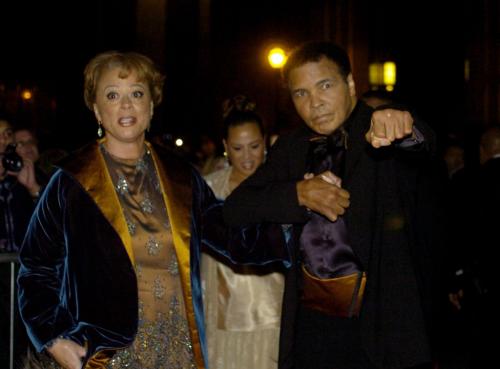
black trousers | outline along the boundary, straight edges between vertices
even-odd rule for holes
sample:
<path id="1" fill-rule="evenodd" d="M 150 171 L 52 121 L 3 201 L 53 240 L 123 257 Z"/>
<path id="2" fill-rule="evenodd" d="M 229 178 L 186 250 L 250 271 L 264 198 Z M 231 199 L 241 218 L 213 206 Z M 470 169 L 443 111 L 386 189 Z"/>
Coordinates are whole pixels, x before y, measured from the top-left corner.
<path id="1" fill-rule="evenodd" d="M 296 329 L 295 334 L 294 369 L 383 369 L 375 366 L 370 360 L 361 345 L 360 330 L 359 320 L 355 318 L 332 317 L 316 311 L 302 307 L 300 307 L 298 312 Z M 405 369 L 432 369 L 432 363 L 429 363 Z"/>
<path id="2" fill-rule="evenodd" d="M 296 330 L 295 335 L 295 369 L 376 369 L 367 356 L 361 346 L 359 322 L 358 318 L 352 318 L 332 317 L 313 310 L 301 307 L 298 313 Z"/>

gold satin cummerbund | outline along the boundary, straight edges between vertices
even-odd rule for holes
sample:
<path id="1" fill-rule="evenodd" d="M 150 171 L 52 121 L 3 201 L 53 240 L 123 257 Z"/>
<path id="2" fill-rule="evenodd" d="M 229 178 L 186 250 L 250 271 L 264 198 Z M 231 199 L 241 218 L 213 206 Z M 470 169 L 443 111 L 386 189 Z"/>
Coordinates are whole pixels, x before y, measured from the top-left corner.
<path id="1" fill-rule="evenodd" d="M 351 317 L 358 316 L 360 311 L 363 295 L 366 283 L 366 272 L 360 272 L 340 277 L 325 279 L 316 277 L 310 274 L 302 264 L 303 288 L 301 299 L 301 304 L 305 307 L 322 312 L 329 315 L 341 317 Z"/>

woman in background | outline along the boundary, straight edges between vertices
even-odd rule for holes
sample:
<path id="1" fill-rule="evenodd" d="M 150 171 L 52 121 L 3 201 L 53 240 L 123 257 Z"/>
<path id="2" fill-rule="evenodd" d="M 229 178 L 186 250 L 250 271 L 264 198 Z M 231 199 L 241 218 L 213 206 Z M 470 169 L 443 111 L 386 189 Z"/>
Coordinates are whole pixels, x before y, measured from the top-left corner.
<path id="1" fill-rule="evenodd" d="M 213 253 L 203 253 L 201 268 L 206 320 L 206 330 L 209 364 L 210 369 L 268 369 L 277 368 L 279 332 L 283 289 L 283 276 L 276 268 L 262 267 L 236 266 L 221 262 Z M 230 166 L 210 174 L 204 177 L 218 199 L 224 199 L 243 181 L 257 169 L 265 159 L 265 138 L 261 119 L 254 110 L 255 105 L 242 96 L 237 96 L 224 103 L 224 138 L 223 142 Z"/>

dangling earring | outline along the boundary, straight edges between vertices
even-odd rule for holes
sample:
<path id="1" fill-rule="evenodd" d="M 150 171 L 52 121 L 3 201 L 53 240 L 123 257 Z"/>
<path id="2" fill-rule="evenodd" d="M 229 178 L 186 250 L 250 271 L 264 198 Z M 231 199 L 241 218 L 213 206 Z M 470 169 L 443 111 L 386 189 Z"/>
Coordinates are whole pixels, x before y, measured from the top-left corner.
<path id="1" fill-rule="evenodd" d="M 99 121 L 98 123 L 98 127 L 97 134 L 99 138 L 102 138 L 103 134 L 103 131 L 101 122 Z"/>

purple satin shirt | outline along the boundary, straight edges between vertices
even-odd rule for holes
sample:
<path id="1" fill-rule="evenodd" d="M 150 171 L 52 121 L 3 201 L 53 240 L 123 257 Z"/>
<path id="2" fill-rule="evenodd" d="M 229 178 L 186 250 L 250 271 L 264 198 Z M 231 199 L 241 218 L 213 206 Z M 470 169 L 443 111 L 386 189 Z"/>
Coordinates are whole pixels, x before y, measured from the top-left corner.
<path id="1" fill-rule="evenodd" d="M 334 223 L 319 214 L 313 212 L 310 219 L 304 227 L 300 239 L 300 246 L 304 266 L 311 274 L 319 278 L 332 278 L 352 274 L 361 271 L 361 266 L 349 243 L 345 221 L 341 215 Z M 347 134 L 344 130 L 340 129 L 330 136 L 319 136 L 311 139 L 308 157 L 308 172 L 316 174 L 329 170 L 341 178 L 343 170 Z"/>

